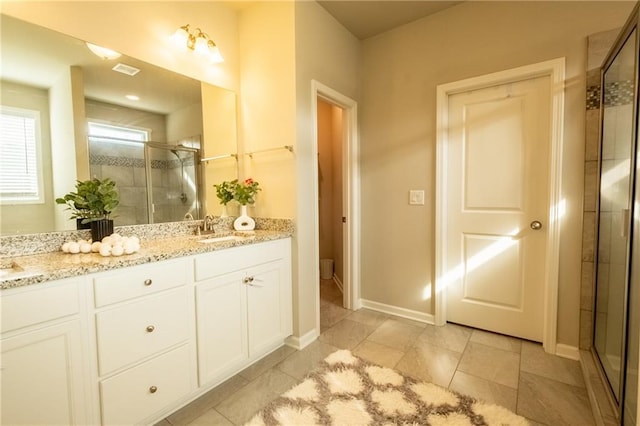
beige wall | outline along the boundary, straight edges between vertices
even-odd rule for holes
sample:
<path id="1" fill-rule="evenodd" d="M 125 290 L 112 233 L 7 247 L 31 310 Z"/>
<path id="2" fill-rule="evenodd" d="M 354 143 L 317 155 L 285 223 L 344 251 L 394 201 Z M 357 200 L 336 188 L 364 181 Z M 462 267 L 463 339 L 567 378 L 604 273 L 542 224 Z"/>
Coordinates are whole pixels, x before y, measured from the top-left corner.
<path id="1" fill-rule="evenodd" d="M 562 194 L 566 204 L 566 214 L 562 223 L 560 255 L 558 342 L 578 347 L 580 288 L 585 101 L 586 38 L 589 34 L 621 26 L 633 7 L 631 2 L 467 2 L 452 8 L 363 42 L 363 68 L 361 110 L 362 232 L 362 298 L 418 311 L 433 313 L 433 300 L 422 291 L 434 278 L 435 151 L 436 85 L 559 57 L 566 57 L 566 79 Z M 421 210 L 407 205 L 407 190 L 426 188 L 426 205 Z"/>
<path id="2" fill-rule="evenodd" d="M 312 107 L 317 99 L 312 99 L 311 82 L 314 79 L 350 98 L 358 101 L 360 80 L 360 42 L 341 26 L 337 21 L 315 2 L 296 2 L 295 11 L 295 24 L 296 60 L 295 65 L 297 130 L 296 135 L 296 169 L 294 177 L 296 184 L 296 205 L 295 214 L 297 231 L 294 246 L 294 280 L 296 284 L 295 303 L 300 309 L 296 331 L 302 335 L 315 328 L 316 317 L 314 308 L 317 302 L 318 250 L 315 240 L 317 223 L 317 194 L 313 192 L 317 159 L 316 150 L 313 143 L 315 136 L 312 113 Z"/>
<path id="3" fill-rule="evenodd" d="M 294 191 L 296 183 L 292 178 L 295 166 L 295 156 L 283 149 L 256 154 L 252 158 L 241 154 L 267 149 L 280 148 L 286 145 L 295 145 L 295 95 L 294 6 L 292 2 L 264 2 L 245 9 L 240 13 L 239 38 L 241 65 L 240 119 L 242 123 L 239 130 L 240 140 L 240 179 L 250 177 L 259 182 L 263 190 L 257 195 L 255 207 L 249 209 L 249 215 L 265 217 L 293 218 L 295 202 Z"/>

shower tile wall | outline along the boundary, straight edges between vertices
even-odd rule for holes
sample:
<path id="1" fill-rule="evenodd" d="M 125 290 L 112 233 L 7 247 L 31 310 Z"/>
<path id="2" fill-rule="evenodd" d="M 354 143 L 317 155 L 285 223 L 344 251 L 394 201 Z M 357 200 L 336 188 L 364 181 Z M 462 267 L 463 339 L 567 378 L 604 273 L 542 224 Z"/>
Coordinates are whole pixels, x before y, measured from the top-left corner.
<path id="1" fill-rule="evenodd" d="M 600 67 L 619 32 L 619 28 L 595 34 L 588 37 L 586 94 L 587 92 L 585 145 L 583 227 L 581 290 L 580 330 L 579 343 L 580 349 L 586 350 L 592 347 L 593 325 L 594 288 L 595 284 L 594 273 L 594 258 L 596 250 L 596 202 L 598 195 L 598 155 L 600 144 Z M 606 268 L 601 268 L 598 274 L 606 274 Z"/>
<path id="2" fill-rule="evenodd" d="M 90 170 L 91 176 L 100 178 L 109 177 L 115 181 L 120 197 L 120 204 L 116 210 L 115 225 L 119 226 L 149 223 L 147 204 L 147 190 L 144 155 L 144 150 L 142 146 L 129 146 L 115 143 L 91 142 L 90 151 Z M 163 150 L 158 153 L 159 157 L 151 160 L 151 177 L 153 184 L 153 198 L 155 206 L 154 223 L 181 220 L 189 209 L 181 200 L 181 190 L 182 168 L 179 160 L 172 155 L 170 151 Z M 192 189 L 185 190 L 191 200 L 186 205 L 190 206 L 194 201 L 195 195 Z M 193 158 L 185 160 L 185 165 L 193 167 Z"/>

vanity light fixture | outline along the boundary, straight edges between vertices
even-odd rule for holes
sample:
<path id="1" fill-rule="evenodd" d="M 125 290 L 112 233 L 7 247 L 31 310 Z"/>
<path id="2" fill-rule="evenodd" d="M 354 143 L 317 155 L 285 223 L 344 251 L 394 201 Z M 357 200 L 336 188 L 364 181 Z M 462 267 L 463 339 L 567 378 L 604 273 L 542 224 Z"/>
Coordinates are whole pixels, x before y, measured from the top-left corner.
<path id="1" fill-rule="evenodd" d="M 200 28 L 196 28 L 194 32 L 191 32 L 189 24 L 187 24 L 177 29 L 172 38 L 174 39 L 178 46 L 183 47 L 185 46 L 196 54 L 206 57 L 213 63 L 220 63 L 224 61 L 219 49 L 215 43 L 211 40 L 207 34 L 203 32 Z"/>
<path id="2" fill-rule="evenodd" d="M 115 59 L 121 56 L 121 54 L 117 52 L 107 48 L 86 42 L 87 47 L 97 56 L 104 60 L 110 60 Z"/>

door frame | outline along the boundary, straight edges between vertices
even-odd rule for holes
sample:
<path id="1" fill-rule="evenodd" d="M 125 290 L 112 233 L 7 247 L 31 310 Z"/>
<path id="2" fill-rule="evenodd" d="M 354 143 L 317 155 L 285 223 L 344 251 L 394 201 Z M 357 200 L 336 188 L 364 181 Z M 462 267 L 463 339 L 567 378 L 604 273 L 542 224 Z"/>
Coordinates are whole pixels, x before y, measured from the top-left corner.
<path id="1" fill-rule="evenodd" d="M 311 81 L 312 97 L 311 117 L 313 128 L 313 143 L 312 152 L 313 158 L 317 158 L 318 148 L 318 137 L 317 100 L 320 99 L 328 103 L 341 108 L 344 112 L 343 119 L 342 168 L 343 172 L 343 212 L 346 222 L 343 234 L 343 287 L 344 291 L 343 304 L 346 308 L 355 310 L 360 308 L 360 252 L 359 248 L 360 234 L 360 188 L 358 150 L 357 102 L 316 80 Z M 318 171 L 318 162 L 313 160 L 313 170 L 314 178 L 313 189 L 315 204 L 316 218 L 319 218 L 318 196 L 319 192 Z M 320 287 L 316 284 L 316 331 L 320 335 Z M 319 254 L 319 219 L 314 222 L 314 253 Z M 318 284 L 320 277 L 319 273 L 320 267 L 319 256 L 315 256 L 314 260 L 316 281 Z"/>
<path id="2" fill-rule="evenodd" d="M 446 280 L 448 215 L 446 199 L 448 192 L 446 176 L 447 172 L 448 148 L 449 97 L 458 93 L 549 75 L 551 83 L 551 101 L 549 177 L 550 189 L 549 193 L 548 236 L 545 258 L 546 266 L 544 285 L 544 307 L 543 346 L 546 352 L 555 354 L 558 350 L 557 345 L 558 272 L 559 268 L 560 220 L 565 210 L 565 204 L 561 197 L 564 108 L 565 57 L 471 78 L 437 86 L 436 180 L 436 209 L 435 228 L 436 234 L 435 249 L 435 325 L 442 325 L 446 323 L 447 284 Z"/>

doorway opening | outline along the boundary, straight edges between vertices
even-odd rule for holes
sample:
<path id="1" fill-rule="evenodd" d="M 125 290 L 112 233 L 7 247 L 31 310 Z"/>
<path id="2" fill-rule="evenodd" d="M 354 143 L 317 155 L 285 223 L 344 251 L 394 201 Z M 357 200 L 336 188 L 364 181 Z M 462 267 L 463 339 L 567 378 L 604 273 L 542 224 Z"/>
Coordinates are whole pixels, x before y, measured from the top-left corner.
<path id="1" fill-rule="evenodd" d="M 316 81 L 312 81 L 313 121 L 315 137 L 314 150 L 317 159 L 314 163 L 315 168 L 316 217 L 315 230 L 317 283 L 316 328 L 317 334 L 347 316 L 350 310 L 359 309 L 359 251 L 356 243 L 359 239 L 359 189 L 357 153 L 357 105 L 355 101 Z"/>

